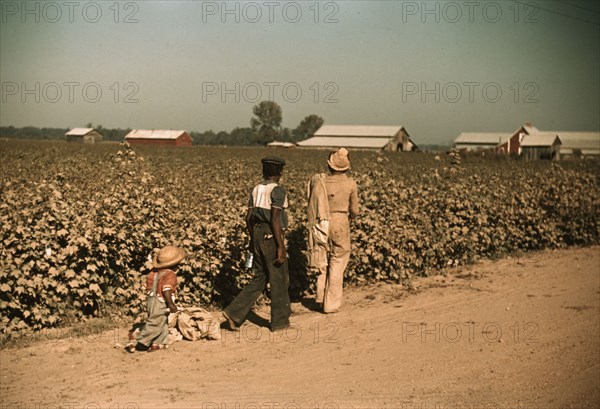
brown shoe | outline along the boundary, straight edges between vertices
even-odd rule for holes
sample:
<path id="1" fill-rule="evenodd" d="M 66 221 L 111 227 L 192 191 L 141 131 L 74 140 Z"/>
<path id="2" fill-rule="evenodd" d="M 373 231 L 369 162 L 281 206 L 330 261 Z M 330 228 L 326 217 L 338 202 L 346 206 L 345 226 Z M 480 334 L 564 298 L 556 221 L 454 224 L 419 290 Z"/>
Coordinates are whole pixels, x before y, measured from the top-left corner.
<path id="1" fill-rule="evenodd" d="M 228 328 L 232 331 L 239 331 L 239 327 L 231 317 L 224 311 L 222 311 L 222 315 L 225 320 L 226 320 L 228 324 Z"/>

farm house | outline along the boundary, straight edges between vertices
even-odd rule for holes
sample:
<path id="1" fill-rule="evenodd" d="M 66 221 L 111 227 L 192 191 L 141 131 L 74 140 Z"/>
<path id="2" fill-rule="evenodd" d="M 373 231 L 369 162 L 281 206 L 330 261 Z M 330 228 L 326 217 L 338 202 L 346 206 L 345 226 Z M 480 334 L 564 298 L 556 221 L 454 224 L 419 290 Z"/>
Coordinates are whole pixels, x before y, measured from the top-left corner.
<path id="1" fill-rule="evenodd" d="M 549 159 L 553 159 L 558 160 L 560 157 L 561 140 L 556 133 L 538 133 L 536 134 L 526 136 L 521 143 L 522 155 L 526 160 Z"/>
<path id="2" fill-rule="evenodd" d="M 190 136 L 186 131 L 180 130 L 133 130 L 125 136 L 125 141 L 133 145 L 145 145 L 168 146 L 192 147 L 192 140 Z"/>
<path id="3" fill-rule="evenodd" d="M 322 125 L 315 133 L 312 137 L 296 143 L 300 148 L 333 149 L 344 147 L 351 149 L 379 150 L 392 151 L 412 151 L 418 149 L 415 143 L 411 140 L 409 135 L 403 126 L 366 126 L 344 125 Z"/>
<path id="4" fill-rule="evenodd" d="M 536 127 L 532 126 L 530 122 L 528 122 L 518 129 L 506 140 L 500 143 L 496 148 L 497 151 L 503 153 L 517 155 L 521 155 L 521 145 L 520 145 L 524 138 L 528 135 L 536 134 L 540 132 Z"/>
<path id="5" fill-rule="evenodd" d="M 103 139 L 103 135 L 99 133 L 99 132 L 92 128 L 74 128 L 70 130 L 65 134 L 66 142 L 79 143 L 92 143 L 101 142 Z"/>

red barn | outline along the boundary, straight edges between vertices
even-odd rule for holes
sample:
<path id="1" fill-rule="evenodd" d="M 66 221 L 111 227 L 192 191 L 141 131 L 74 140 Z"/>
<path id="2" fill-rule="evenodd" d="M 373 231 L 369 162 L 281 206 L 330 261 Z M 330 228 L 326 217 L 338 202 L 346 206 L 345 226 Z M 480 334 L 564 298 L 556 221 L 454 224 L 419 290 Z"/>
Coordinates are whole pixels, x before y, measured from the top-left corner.
<path id="1" fill-rule="evenodd" d="M 145 145 L 168 146 L 179 146 L 188 147 L 192 146 L 192 139 L 186 131 L 180 130 L 133 130 L 125 136 L 125 141 L 133 145 Z"/>

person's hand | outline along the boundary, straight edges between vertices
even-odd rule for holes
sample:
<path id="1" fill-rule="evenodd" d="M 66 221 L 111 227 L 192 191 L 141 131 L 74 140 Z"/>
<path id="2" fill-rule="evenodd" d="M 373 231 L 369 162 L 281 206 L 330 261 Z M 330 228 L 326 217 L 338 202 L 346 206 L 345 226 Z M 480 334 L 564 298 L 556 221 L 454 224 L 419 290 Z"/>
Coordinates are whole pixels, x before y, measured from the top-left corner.
<path id="1" fill-rule="evenodd" d="M 277 257 L 274 261 L 273 264 L 276 266 L 274 267 L 279 267 L 285 263 L 286 261 L 286 253 L 284 248 L 281 248 L 277 249 Z"/>
<path id="2" fill-rule="evenodd" d="M 173 304 L 169 306 L 169 311 L 172 313 L 176 313 L 180 310 Z"/>

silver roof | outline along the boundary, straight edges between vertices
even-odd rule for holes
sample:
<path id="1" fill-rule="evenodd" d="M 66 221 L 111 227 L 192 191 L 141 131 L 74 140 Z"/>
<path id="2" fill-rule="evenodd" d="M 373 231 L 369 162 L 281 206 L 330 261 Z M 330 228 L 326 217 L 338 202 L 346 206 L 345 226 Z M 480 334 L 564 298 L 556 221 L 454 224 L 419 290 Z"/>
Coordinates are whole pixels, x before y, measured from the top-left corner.
<path id="1" fill-rule="evenodd" d="M 94 128 L 73 128 L 66 133 L 66 135 L 71 136 L 83 136 L 91 132 L 92 131 L 94 131 Z"/>
<path id="2" fill-rule="evenodd" d="M 366 126 L 362 125 L 323 125 L 315 132 L 314 136 L 328 136 L 351 137 L 394 137 L 404 127 L 399 125 L 393 126 L 386 126 L 370 125 Z"/>
<path id="3" fill-rule="evenodd" d="M 530 134 L 540 133 L 541 131 L 537 128 L 534 126 L 529 125 L 525 125 L 522 127 L 528 134 L 532 135 Z"/>
<path id="4" fill-rule="evenodd" d="M 465 144 L 470 144 L 495 145 L 506 142 L 513 134 L 507 133 L 502 133 L 492 132 L 488 133 L 476 132 L 463 132 L 456 138 L 454 142 L 458 144 L 462 143 Z"/>
<path id="5" fill-rule="evenodd" d="M 558 142 L 561 143 L 561 140 L 556 133 L 546 132 L 541 132 L 534 134 L 526 135 L 523 139 L 520 145 L 523 147 L 532 147 L 549 146 L 553 145 L 558 138 Z"/>
<path id="6" fill-rule="evenodd" d="M 133 130 L 125 136 L 125 139 L 176 139 L 187 131 L 183 130 Z"/>
<path id="7" fill-rule="evenodd" d="M 338 147 L 354 148 L 383 149 L 393 138 L 365 137 L 334 137 L 314 136 L 303 141 L 297 142 L 297 145 L 303 147 L 307 147 L 340 148 Z"/>
<path id="8" fill-rule="evenodd" d="M 273 147 L 292 147 L 296 146 L 296 144 L 292 142 L 284 142 L 278 141 L 274 141 L 266 144 L 268 145 L 266 146 Z"/>

